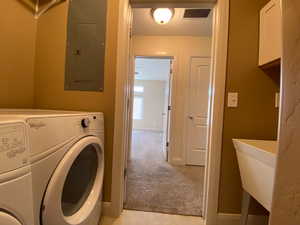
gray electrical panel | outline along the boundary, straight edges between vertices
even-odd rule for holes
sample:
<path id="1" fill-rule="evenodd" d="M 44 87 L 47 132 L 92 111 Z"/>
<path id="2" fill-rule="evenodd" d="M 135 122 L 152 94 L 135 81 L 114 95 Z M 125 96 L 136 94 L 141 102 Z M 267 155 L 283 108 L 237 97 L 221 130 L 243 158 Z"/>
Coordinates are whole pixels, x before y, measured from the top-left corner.
<path id="1" fill-rule="evenodd" d="M 104 91 L 104 75 L 105 53 L 106 22 L 107 8 L 107 0 L 70 0 L 67 33 L 66 71 L 65 72 L 65 90 L 94 91 Z"/>

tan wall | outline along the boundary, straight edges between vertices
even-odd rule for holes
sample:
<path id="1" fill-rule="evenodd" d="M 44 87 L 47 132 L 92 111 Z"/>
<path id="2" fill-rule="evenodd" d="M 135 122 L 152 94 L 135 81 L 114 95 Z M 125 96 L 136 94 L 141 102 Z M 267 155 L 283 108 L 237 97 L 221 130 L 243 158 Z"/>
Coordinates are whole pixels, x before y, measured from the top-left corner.
<path id="1" fill-rule="evenodd" d="M 0 58 L 0 74 L 1 78 L 0 87 L 0 108 L 28 108 L 33 107 L 34 97 L 34 59 L 35 47 L 36 25 L 36 21 L 33 16 L 32 12 L 17 0 L 2 0 L 0 7 L 1 12 L 0 21 L 0 47 L 1 51 Z"/>
<path id="2" fill-rule="evenodd" d="M 239 92 L 239 108 L 229 108 L 225 107 L 222 157 L 221 174 L 219 211 L 226 213 L 236 213 L 240 211 L 241 193 L 241 185 L 239 171 L 235 151 L 232 142 L 232 138 L 269 139 L 276 139 L 278 111 L 275 107 L 275 93 L 279 87 L 275 82 L 258 67 L 258 49 L 259 27 L 259 11 L 269 0 L 230 0 L 230 11 L 229 49 L 228 58 L 227 79 L 226 92 Z"/>
<path id="3" fill-rule="evenodd" d="M 165 99 L 166 87 L 167 83 L 166 81 L 156 80 L 135 80 L 134 85 L 144 87 L 144 93 L 139 93 L 135 95 L 143 97 L 143 119 L 139 120 L 133 120 L 133 129 L 147 130 L 163 132 L 163 114 L 166 110 Z"/>
<path id="4" fill-rule="evenodd" d="M 108 3 L 108 21 L 109 23 L 107 35 L 107 50 L 105 70 L 105 88 L 104 92 L 91 92 L 69 91 L 64 91 L 65 56 L 66 46 L 67 11 L 68 5 L 66 2 L 54 7 L 41 17 L 38 22 L 36 61 L 35 88 L 35 106 L 38 108 L 61 109 L 75 110 L 98 111 L 104 112 L 106 125 L 105 154 L 106 159 L 105 170 L 105 185 L 104 189 L 105 195 L 104 197 L 105 201 L 110 201 L 111 183 L 112 160 L 114 115 L 115 80 L 117 37 L 117 23 L 118 17 L 117 12 L 118 5 L 118 0 L 110 0 Z"/>

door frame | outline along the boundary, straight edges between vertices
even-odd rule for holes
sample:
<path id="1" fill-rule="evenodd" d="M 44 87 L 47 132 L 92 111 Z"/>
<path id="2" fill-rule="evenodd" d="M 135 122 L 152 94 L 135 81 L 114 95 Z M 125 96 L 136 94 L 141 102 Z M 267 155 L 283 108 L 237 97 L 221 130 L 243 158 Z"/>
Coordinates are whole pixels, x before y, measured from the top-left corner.
<path id="1" fill-rule="evenodd" d="M 169 78 L 167 82 L 168 82 L 168 88 L 167 93 L 168 91 L 167 106 L 167 116 L 166 114 L 167 117 L 165 134 L 164 134 L 166 139 L 164 145 L 165 143 L 164 149 L 165 147 L 165 159 L 168 163 L 169 161 L 169 159 L 171 147 L 171 129 L 173 110 L 172 111 L 173 99 L 173 95 L 172 93 L 174 89 L 173 86 L 173 82 L 175 67 L 174 68 L 175 61 L 174 57 L 170 59 Z"/>
<path id="2" fill-rule="evenodd" d="M 168 59 L 171 61 L 170 72 L 169 84 L 170 88 L 168 91 L 170 101 L 168 103 L 171 108 L 172 108 L 173 97 L 172 93 L 173 85 L 173 77 L 176 72 L 175 66 L 176 64 L 176 57 L 167 55 L 162 56 L 161 54 L 133 54 L 132 59 L 130 59 L 134 62 L 128 62 L 132 65 L 129 66 L 132 68 L 128 78 L 130 80 L 129 85 L 131 89 L 132 90 L 134 86 L 134 82 L 135 80 L 134 76 L 135 70 L 135 60 L 136 58 L 161 59 Z M 170 155 L 172 155 L 172 122 L 172 118 L 174 118 L 173 114 L 173 110 L 169 110 L 167 115 L 169 128 L 166 132 L 167 132 L 169 142 L 169 146 L 166 147 L 167 155 L 166 161 L 169 162 L 170 158 Z M 132 137 L 133 125 L 133 121 L 132 117 L 133 111 L 133 103 L 134 95 L 133 90 L 130 96 L 128 96 L 130 104 L 131 114 L 129 115 L 131 120 L 127 122 L 130 124 L 130 131 L 127 132 L 131 134 Z M 127 148 L 125 149 L 124 149 L 126 156 L 131 151 L 132 141 L 130 138 Z M 172 69 L 172 74 L 171 72 Z M 171 106 L 170 104 L 171 101 Z M 124 159 L 127 160 L 129 159 Z M 125 164 L 126 166 L 126 161 Z"/>
<path id="3" fill-rule="evenodd" d="M 218 200 L 222 143 L 223 121 L 223 116 L 225 97 L 225 87 L 227 63 L 228 39 L 229 17 L 229 0 L 218 0 L 213 9 L 214 14 L 213 19 L 212 71 L 212 81 L 213 89 L 211 111 L 211 128 L 209 132 L 209 145 L 207 157 L 207 165 L 205 173 L 205 186 L 204 190 L 205 196 L 205 205 L 204 214 L 205 224 L 209 225 L 213 225 L 217 224 L 218 214 Z M 119 217 L 123 210 L 123 199 L 125 155 L 127 147 L 126 145 L 127 141 L 123 138 L 127 131 L 126 119 L 127 105 L 129 96 L 128 87 L 128 81 L 130 77 L 129 71 L 131 24 L 131 19 L 132 11 L 129 0 L 120 0 L 118 12 L 119 13 L 118 26 L 118 37 L 116 82 L 115 111 L 115 120 L 113 154 L 111 204 L 110 210 L 107 210 L 107 216 Z"/>

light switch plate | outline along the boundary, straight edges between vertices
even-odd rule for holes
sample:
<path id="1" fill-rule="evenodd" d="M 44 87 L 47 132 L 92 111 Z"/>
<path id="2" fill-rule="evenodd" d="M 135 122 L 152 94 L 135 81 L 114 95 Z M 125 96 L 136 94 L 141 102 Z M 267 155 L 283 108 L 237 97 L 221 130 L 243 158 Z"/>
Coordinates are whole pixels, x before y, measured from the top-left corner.
<path id="1" fill-rule="evenodd" d="M 230 107 L 238 107 L 238 93 L 236 92 L 230 92 L 228 93 L 228 97 L 227 106 Z"/>

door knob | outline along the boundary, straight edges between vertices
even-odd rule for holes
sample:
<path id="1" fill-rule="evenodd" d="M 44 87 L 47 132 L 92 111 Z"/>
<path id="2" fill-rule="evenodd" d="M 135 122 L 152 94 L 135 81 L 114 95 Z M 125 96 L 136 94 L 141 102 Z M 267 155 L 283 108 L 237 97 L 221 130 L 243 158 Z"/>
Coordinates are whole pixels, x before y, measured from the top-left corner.
<path id="1" fill-rule="evenodd" d="M 187 117 L 191 120 L 193 120 L 195 118 L 192 116 Z"/>

